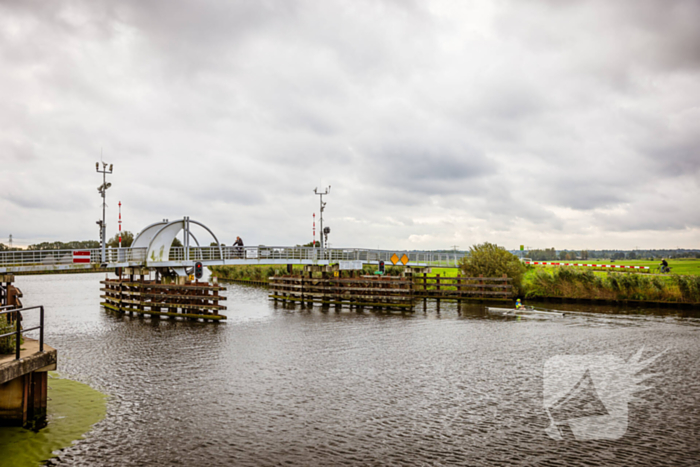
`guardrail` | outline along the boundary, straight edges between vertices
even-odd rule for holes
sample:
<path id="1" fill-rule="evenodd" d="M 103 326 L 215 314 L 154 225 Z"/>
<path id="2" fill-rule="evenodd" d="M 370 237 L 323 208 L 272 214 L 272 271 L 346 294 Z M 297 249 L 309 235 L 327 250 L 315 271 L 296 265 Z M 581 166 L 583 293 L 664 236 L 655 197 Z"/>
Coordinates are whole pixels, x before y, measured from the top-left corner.
<path id="1" fill-rule="evenodd" d="M 0 339 L 7 337 L 15 336 L 15 360 L 19 360 L 20 356 L 20 346 L 21 334 L 38 329 L 40 330 L 39 347 L 39 351 L 43 353 L 44 343 L 44 306 L 35 306 L 27 308 L 16 308 L 12 305 L 8 305 L 0 307 L 0 315 L 7 314 L 16 313 L 15 320 L 16 330 L 12 332 L 0 335 Z M 33 309 L 40 309 L 40 325 L 26 329 L 21 329 L 21 321 L 19 312 L 32 310 Z M 12 308 L 13 309 L 5 310 L 8 308 Z"/>

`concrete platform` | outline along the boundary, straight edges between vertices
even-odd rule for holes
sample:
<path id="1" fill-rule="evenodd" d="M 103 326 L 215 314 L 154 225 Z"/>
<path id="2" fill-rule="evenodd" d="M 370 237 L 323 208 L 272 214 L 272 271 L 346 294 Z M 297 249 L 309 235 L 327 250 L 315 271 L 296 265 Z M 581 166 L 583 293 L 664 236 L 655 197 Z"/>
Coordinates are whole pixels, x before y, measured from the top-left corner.
<path id="1" fill-rule="evenodd" d="M 20 359 L 15 361 L 15 354 L 4 355 L 0 355 L 0 384 L 7 382 L 25 374 L 37 371 L 53 371 L 56 369 L 57 357 L 57 350 L 44 343 L 44 352 L 39 353 L 39 341 L 25 337 L 20 352 Z"/>
<path id="2" fill-rule="evenodd" d="M 47 372 L 56 369 L 57 357 L 57 350 L 44 343 L 44 352 L 39 352 L 39 341 L 25 337 L 20 352 L 20 358 L 16 360 L 14 354 L 0 356 L 0 426 L 25 426 L 45 419 L 47 398 Z"/>

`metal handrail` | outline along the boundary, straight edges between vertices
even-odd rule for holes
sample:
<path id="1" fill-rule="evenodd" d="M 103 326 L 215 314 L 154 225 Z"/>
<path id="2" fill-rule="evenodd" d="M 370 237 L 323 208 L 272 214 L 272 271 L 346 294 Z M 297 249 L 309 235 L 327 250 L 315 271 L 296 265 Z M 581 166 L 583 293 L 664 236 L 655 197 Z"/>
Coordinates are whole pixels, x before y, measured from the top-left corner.
<path id="1" fill-rule="evenodd" d="M 441 266 L 456 267 L 464 253 L 443 253 L 397 250 L 375 250 L 359 248 L 324 248 L 257 245 L 242 247 L 228 245 L 220 247 L 216 246 L 191 246 L 187 248 L 179 247 L 170 248 L 169 258 L 164 261 L 213 261 L 244 260 L 253 263 L 262 263 L 266 260 L 321 261 L 361 261 L 375 263 L 382 261 L 388 264 L 395 253 L 399 257 L 406 255 L 411 263 L 419 263 L 432 266 Z M 44 266 L 49 269 L 55 266 L 64 267 L 87 258 L 91 265 L 103 264 L 100 249 L 79 249 L 77 250 L 17 250 L 0 252 L 0 267 L 26 266 Z M 106 248 L 106 264 L 145 264 L 149 262 L 146 257 L 147 247 L 126 247 L 124 248 Z M 89 251 L 90 255 L 74 256 L 73 251 Z"/>
<path id="2" fill-rule="evenodd" d="M 0 315 L 4 314 L 17 313 L 15 321 L 16 325 L 16 330 L 12 332 L 0 335 L 0 338 L 9 337 L 15 334 L 15 360 L 20 360 L 20 342 L 21 334 L 38 329 L 40 330 L 40 337 L 39 342 L 40 344 L 39 351 L 43 353 L 44 343 L 44 309 L 43 305 L 26 308 L 17 308 L 9 310 L 0 311 Z M 40 325 L 32 328 L 25 329 L 21 329 L 19 312 L 32 310 L 33 309 L 40 309 Z M 0 307 L 2 310 L 11 306 L 6 306 Z"/>

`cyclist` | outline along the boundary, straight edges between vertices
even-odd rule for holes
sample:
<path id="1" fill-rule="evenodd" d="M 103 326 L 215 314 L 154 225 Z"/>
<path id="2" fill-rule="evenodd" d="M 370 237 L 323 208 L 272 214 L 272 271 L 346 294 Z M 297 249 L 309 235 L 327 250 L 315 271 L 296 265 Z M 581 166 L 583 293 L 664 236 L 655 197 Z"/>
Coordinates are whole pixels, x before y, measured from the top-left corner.
<path id="1" fill-rule="evenodd" d="M 668 263 L 665 258 L 662 258 L 662 261 L 660 265 L 661 273 L 666 273 L 670 272 L 670 267 L 669 269 Z"/>
<path id="2" fill-rule="evenodd" d="M 243 254 L 244 250 L 243 251 L 244 244 L 240 236 L 237 236 L 236 241 L 232 244 L 235 248 L 234 252 L 235 250 L 236 257 L 241 258 L 243 258 Z"/>

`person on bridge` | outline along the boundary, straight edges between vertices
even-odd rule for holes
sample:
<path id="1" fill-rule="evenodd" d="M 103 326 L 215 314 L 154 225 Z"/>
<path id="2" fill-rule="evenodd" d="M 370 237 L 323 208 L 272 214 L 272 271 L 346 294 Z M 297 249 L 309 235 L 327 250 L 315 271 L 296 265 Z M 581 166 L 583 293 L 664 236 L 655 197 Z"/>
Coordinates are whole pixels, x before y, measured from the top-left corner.
<path id="1" fill-rule="evenodd" d="M 244 244 L 240 236 L 237 236 L 236 240 L 233 245 L 233 246 L 237 247 L 235 249 L 236 257 L 242 258 L 243 256 L 243 248 Z"/>

